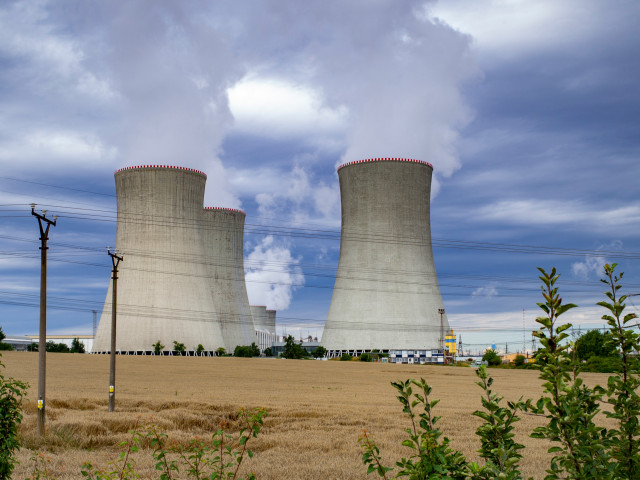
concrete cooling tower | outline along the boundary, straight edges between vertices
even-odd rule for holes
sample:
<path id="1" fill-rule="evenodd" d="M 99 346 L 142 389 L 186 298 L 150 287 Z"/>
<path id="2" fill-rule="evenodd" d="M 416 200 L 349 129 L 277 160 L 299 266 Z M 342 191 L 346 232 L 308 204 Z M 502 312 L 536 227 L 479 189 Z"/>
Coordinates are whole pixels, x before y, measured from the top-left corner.
<path id="1" fill-rule="evenodd" d="M 342 206 L 342 231 L 338 269 L 331 303 L 321 343 L 329 351 L 329 355 L 337 355 L 344 351 L 360 353 L 375 349 L 386 352 L 392 349 L 401 350 L 436 349 L 443 346 L 444 333 L 450 330 L 444 311 L 433 260 L 430 227 L 430 191 L 433 168 L 429 163 L 415 160 L 386 158 L 363 160 L 344 164 L 338 169 Z"/>
<path id="2" fill-rule="evenodd" d="M 261 306 L 251 305 L 250 308 L 252 314 L 254 326 L 255 330 L 259 330 L 268 331 L 268 317 L 267 310 L 266 306 Z"/>
<path id="3" fill-rule="evenodd" d="M 215 306 L 218 312 L 224 340 L 229 352 L 233 352 L 237 345 L 249 345 L 255 341 L 254 325 L 248 299 L 244 273 L 243 252 L 243 237 L 245 217 L 245 213 L 239 210 L 213 207 L 206 207 L 204 211 L 203 232 L 206 258 L 211 279 L 209 283 Z"/>
<path id="4" fill-rule="evenodd" d="M 172 350 L 174 340 L 185 344 L 187 351 L 194 351 L 200 343 L 208 351 L 214 351 L 219 347 L 228 347 L 224 339 L 217 308 L 208 280 L 211 275 L 206 259 L 211 257 L 205 253 L 202 224 L 203 220 L 203 205 L 206 175 L 202 172 L 180 167 L 154 166 L 140 166 L 121 169 L 115 173 L 117 200 L 117 222 L 116 249 L 125 255 L 119 267 L 116 351 L 139 353 L 153 350 L 152 345 L 159 340 L 167 350 Z M 110 348 L 111 310 L 111 281 L 93 347 L 95 353 L 108 352 Z"/>
<path id="5" fill-rule="evenodd" d="M 275 334 L 276 332 L 276 317 L 277 311 L 275 310 L 266 310 L 267 318 L 266 328 L 270 333 Z"/>

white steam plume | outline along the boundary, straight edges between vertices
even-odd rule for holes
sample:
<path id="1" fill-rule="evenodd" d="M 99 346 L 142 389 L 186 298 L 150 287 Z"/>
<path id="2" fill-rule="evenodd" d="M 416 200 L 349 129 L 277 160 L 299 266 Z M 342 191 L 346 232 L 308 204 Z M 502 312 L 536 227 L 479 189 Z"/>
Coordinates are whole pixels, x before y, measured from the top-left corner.
<path id="1" fill-rule="evenodd" d="M 461 166 L 454 147 L 459 130 L 471 120 L 471 113 L 460 95 L 460 86 L 480 73 L 469 52 L 470 38 L 429 16 L 424 1 L 369 0 L 309 2 L 294 0 L 255 0 L 240 2 L 235 7 L 236 14 L 244 18 L 244 22 L 233 23 L 235 35 L 243 40 L 235 45 L 251 67 L 265 78 L 287 77 L 317 91 L 331 109 L 347 108 L 349 119 L 346 134 L 346 147 L 341 162 L 370 157 L 410 157 L 431 161 L 439 174 L 447 176 Z"/>
<path id="2" fill-rule="evenodd" d="M 300 124 L 324 130 L 320 138 L 332 151 L 342 145 L 341 161 L 374 156 L 416 157 L 433 163 L 438 174 L 448 176 L 460 166 L 454 145 L 460 128 L 472 117 L 460 96 L 460 85 L 479 73 L 469 53 L 470 39 L 428 15 L 425 0 L 367 0 L 307 2 L 296 0 L 223 0 L 207 3 L 191 0 L 139 0 L 124 2 L 95 2 L 19 0 L 0 12 L 0 23 L 4 17 L 15 65 L 29 64 L 28 84 L 13 89 L 23 98 L 39 97 L 40 108 L 33 120 L 44 127 L 21 142 L 38 154 L 38 145 L 55 144 L 86 156 L 88 164 L 122 165 L 170 163 L 189 166 L 209 172 L 207 203 L 240 206 L 226 182 L 220 148 L 233 120 L 228 105 L 228 91 L 242 79 L 269 79 L 310 93 L 315 100 L 306 106 L 325 113 L 308 123 L 283 120 L 299 136 L 314 136 L 300 131 Z M 21 20 L 35 34 L 32 39 L 9 27 Z M 29 147 L 29 138 L 43 138 L 47 141 Z M 286 139 L 279 125 L 271 130 Z M 75 139 L 60 145 L 58 138 Z"/>
<path id="3" fill-rule="evenodd" d="M 293 291 L 304 284 L 304 277 L 298 264 L 300 260 L 292 257 L 290 250 L 287 246 L 276 244 L 272 236 L 267 236 L 258 244 L 248 256 L 245 262 L 245 277 L 247 284 L 247 290 L 250 303 L 256 305 L 266 305 L 268 309 L 286 310 L 291 303 Z"/>
<path id="4" fill-rule="evenodd" d="M 111 2 L 108 28 L 109 40 L 112 50 L 109 59 L 115 87 L 124 97 L 127 122 L 120 134 L 123 164 L 179 164 L 203 170 L 208 174 L 206 203 L 238 208 L 239 200 L 229 192 L 219 154 L 222 141 L 232 121 L 226 90 L 241 74 L 238 64 L 217 32 L 203 21 L 196 9 L 198 2 L 183 2 L 147 0 L 132 2 Z"/>

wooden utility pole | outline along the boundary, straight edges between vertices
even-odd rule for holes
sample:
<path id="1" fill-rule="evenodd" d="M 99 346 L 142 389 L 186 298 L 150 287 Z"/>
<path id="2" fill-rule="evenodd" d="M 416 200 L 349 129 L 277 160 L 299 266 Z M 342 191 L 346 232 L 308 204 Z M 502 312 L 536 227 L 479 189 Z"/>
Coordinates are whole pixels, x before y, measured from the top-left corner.
<path id="1" fill-rule="evenodd" d="M 31 204 L 32 214 L 37 218 L 40 232 L 41 248 L 41 271 L 40 294 L 40 310 L 39 343 L 38 348 L 39 356 L 38 379 L 38 400 L 37 423 L 38 436 L 44 436 L 45 430 L 45 408 L 46 386 L 46 315 L 47 263 L 47 245 L 49 230 L 51 225 L 56 226 L 57 216 L 54 216 L 52 220 L 46 218 L 46 210 L 42 211 L 42 215 L 35 212 L 36 204 Z"/>
<path id="2" fill-rule="evenodd" d="M 118 264 L 123 260 L 122 256 L 118 256 L 116 252 L 111 252 L 110 248 L 108 248 L 108 254 L 111 258 L 113 267 L 112 270 L 112 312 L 111 335 L 110 360 L 109 394 L 108 412 L 113 412 L 115 408 L 115 384 L 116 362 L 115 352 L 116 350 L 116 321 L 117 299 L 117 294 Z"/>

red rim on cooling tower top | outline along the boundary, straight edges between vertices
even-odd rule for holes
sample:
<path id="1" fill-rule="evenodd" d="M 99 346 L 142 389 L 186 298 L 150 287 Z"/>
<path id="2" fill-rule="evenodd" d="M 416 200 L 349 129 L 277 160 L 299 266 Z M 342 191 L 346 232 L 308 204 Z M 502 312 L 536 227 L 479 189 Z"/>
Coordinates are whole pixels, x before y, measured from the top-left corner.
<path id="1" fill-rule="evenodd" d="M 206 178 L 208 176 L 204 172 L 194 169 L 186 167 L 166 165 L 140 165 L 138 166 L 131 166 L 122 168 L 115 171 L 114 175 L 120 172 L 128 170 L 141 169 L 174 169 L 186 171 L 202 175 Z"/>
<path id="2" fill-rule="evenodd" d="M 231 208 L 219 207 L 204 207 L 205 210 L 214 210 L 227 211 L 239 213 L 244 214 L 246 217 L 246 212 L 243 211 L 243 210 Z"/>
<path id="3" fill-rule="evenodd" d="M 338 167 L 338 171 L 344 167 L 357 164 L 377 162 L 386 161 L 403 162 L 414 163 L 428 166 L 433 169 L 433 165 L 428 162 L 420 160 L 403 158 L 395 158 L 390 157 L 386 158 L 377 158 L 365 159 L 349 162 L 343 164 Z"/>

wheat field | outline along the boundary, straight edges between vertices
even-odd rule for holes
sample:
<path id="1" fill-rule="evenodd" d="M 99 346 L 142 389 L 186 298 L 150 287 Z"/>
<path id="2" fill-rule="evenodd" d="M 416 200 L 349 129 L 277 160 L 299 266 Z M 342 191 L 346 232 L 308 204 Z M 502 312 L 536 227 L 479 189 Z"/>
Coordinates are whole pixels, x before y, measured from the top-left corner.
<path id="1" fill-rule="evenodd" d="M 441 399 L 434 412 L 442 417 L 439 425 L 454 447 L 473 460 L 480 443 L 474 432 L 480 421 L 471 413 L 480 407 L 480 389 L 473 369 L 464 367 L 379 364 L 375 363 L 267 359 L 121 356 L 117 358 L 116 412 L 107 412 L 109 367 L 109 356 L 57 353 L 47 354 L 47 433 L 43 440 L 36 435 L 37 353 L 5 352 L 1 360 L 7 368 L 4 374 L 29 382 L 30 386 L 21 433 L 24 446 L 18 454 L 20 464 L 14 472 L 14 479 L 30 478 L 35 464 L 30 458 L 43 451 L 52 477 L 59 479 L 81 478 L 80 470 L 84 462 L 105 466 L 119 457 L 119 443 L 129 438 L 128 431 L 137 423 L 152 423 L 164 429 L 171 441 L 186 445 L 193 437 L 208 438 L 222 424 L 232 431 L 237 428 L 236 414 L 240 408 L 264 407 L 269 412 L 260 436 L 249 444 L 255 455 L 243 464 L 245 471 L 254 471 L 263 480 L 306 479 L 365 479 L 358 439 L 365 427 L 379 445 L 386 463 L 390 465 L 410 452 L 401 445 L 408 424 L 389 382 L 423 377 L 432 385 L 434 398 Z M 542 479 L 548 461 L 546 441 L 529 438 L 528 434 L 543 421 L 538 417 L 524 415 L 516 426 L 517 440 L 527 446 L 522 463 L 524 475 Z M 541 384 L 536 371 L 491 369 L 495 390 L 507 399 L 536 398 L 541 394 Z M 143 450 L 133 457 L 143 478 L 152 478 L 154 467 L 150 451 Z M 606 375 L 585 374 L 586 383 L 606 383 Z"/>

